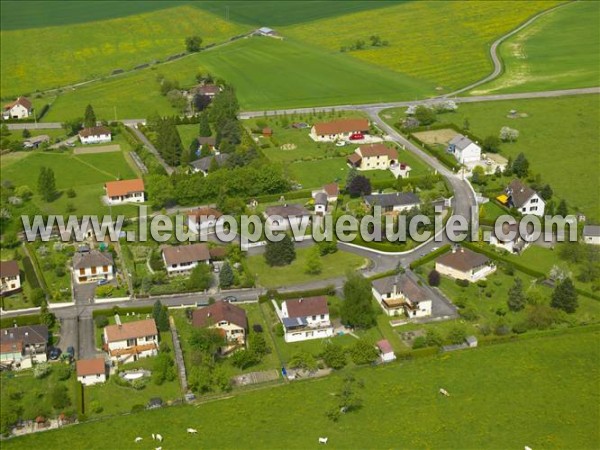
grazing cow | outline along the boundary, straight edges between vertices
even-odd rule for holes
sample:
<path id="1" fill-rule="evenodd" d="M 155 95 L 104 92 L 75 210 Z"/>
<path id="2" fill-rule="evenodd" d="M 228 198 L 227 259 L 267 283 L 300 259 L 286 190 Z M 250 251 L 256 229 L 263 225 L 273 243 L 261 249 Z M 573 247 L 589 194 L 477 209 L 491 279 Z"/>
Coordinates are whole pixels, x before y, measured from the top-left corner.
<path id="1" fill-rule="evenodd" d="M 525 446 L 524 449 L 525 450 L 532 450 L 529 446 Z"/>
<path id="2" fill-rule="evenodd" d="M 163 440 L 163 439 L 162 435 L 158 434 L 156 434 L 156 440 L 159 440 L 157 441 L 162 442 Z"/>
<path id="3" fill-rule="evenodd" d="M 155 434 L 153 432 L 152 435 L 151 434 L 153 440 L 157 439 L 156 438 Z"/>
<path id="4" fill-rule="evenodd" d="M 196 429 L 192 428 L 187 428 L 187 433 L 193 434 L 197 434 L 199 432 Z"/>
<path id="5" fill-rule="evenodd" d="M 320 445 L 321 444 L 327 444 L 328 440 L 328 437 L 319 437 L 318 441 Z"/>
<path id="6" fill-rule="evenodd" d="M 155 450 L 162 450 L 162 447 L 156 447 Z"/>
<path id="7" fill-rule="evenodd" d="M 439 393 L 444 396 L 449 397 L 450 395 L 445 389 L 441 388 L 440 387 Z"/>
<path id="8" fill-rule="evenodd" d="M 142 437 L 139 437 L 139 436 L 135 438 L 134 442 L 137 443 L 141 442 L 142 441 Z"/>

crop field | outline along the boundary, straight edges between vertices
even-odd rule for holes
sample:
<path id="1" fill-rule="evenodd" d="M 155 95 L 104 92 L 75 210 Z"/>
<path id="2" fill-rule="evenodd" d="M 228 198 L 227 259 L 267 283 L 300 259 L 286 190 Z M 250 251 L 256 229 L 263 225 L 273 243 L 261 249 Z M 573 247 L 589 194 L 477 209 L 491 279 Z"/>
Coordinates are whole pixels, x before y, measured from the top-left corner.
<path id="1" fill-rule="evenodd" d="M 352 371 L 355 377 L 364 381 L 364 387 L 355 392 L 364 401 L 361 408 L 343 415 L 337 423 L 330 421 L 324 414 L 337 403 L 332 394 L 342 387 L 342 376 L 334 375 L 320 380 L 300 382 L 241 394 L 225 399 L 192 406 L 181 406 L 123 416 L 5 441 L 3 445 L 7 450 L 42 447 L 49 449 L 63 448 L 66 441 L 73 448 L 99 449 L 132 447 L 136 435 L 150 441 L 150 432 L 163 434 L 164 444 L 174 448 L 235 448 L 242 442 L 251 447 L 272 448 L 316 448 L 318 436 L 328 436 L 330 446 L 337 448 L 395 448 L 400 441 L 405 448 L 522 448 L 526 445 L 534 448 L 597 448 L 600 444 L 599 430 L 600 370 L 597 362 L 600 357 L 599 332 L 592 329 L 483 347 L 374 368 L 368 367 Z M 252 411 L 239 424 L 231 427 L 231 411 Z M 409 414 L 412 419 L 411 426 L 391 428 L 390 423 L 401 423 Z M 195 427 L 201 432 L 196 435 L 186 434 L 186 427 Z M 439 396 L 440 387 L 447 389 L 451 397 Z M 277 405 L 287 405 L 285 415 Z"/>
<path id="2" fill-rule="evenodd" d="M 413 133 L 413 135 L 423 142 L 427 144 L 433 145 L 438 144 L 447 145 L 449 141 L 453 139 L 458 133 L 452 129 L 448 128 L 438 130 L 424 131 Z"/>
<path id="3" fill-rule="evenodd" d="M 69 23 L 69 17 L 89 14 L 81 11 L 81 2 L 75 2 L 71 10 L 70 1 L 61 7 L 65 18 L 66 25 L 41 27 L 30 29 L 7 30 L 3 27 L 1 32 L 2 46 L 0 50 L 2 64 L 0 93 L 2 98 L 61 86 L 109 74 L 116 69 L 128 69 L 186 51 L 184 42 L 185 36 L 200 35 L 205 44 L 223 42 L 232 36 L 251 30 L 246 26 L 240 26 L 189 5 L 154 11 L 152 6 L 148 7 L 150 11 L 124 17 L 77 24 Z M 45 10 L 52 9 L 53 4 L 41 7 Z M 33 23 L 40 23 L 34 18 Z"/>
<path id="4" fill-rule="evenodd" d="M 471 2 L 409 2 L 381 9 L 375 9 L 288 27 L 281 31 L 283 35 L 327 49 L 333 54 L 339 54 L 341 47 L 353 45 L 358 38 L 366 41 L 367 47 L 362 50 L 345 53 L 356 59 L 410 76 L 442 89 L 437 92 L 447 92 L 476 81 L 491 72 L 492 65 L 489 59 L 489 44 L 500 36 L 515 28 L 530 17 L 559 3 L 551 1 L 531 1 L 520 3 L 517 9 L 511 1 L 479 2 L 475 8 Z M 371 47 L 369 38 L 375 31 L 382 39 L 389 42 L 389 46 Z"/>
<path id="5" fill-rule="evenodd" d="M 73 187 L 77 194 L 75 198 L 69 198 L 63 191 L 57 199 L 50 203 L 44 202 L 36 193 L 33 197 L 33 201 L 42 212 L 50 214 L 66 214 L 70 203 L 74 208 L 73 214 L 108 214 L 109 208 L 101 203 L 101 197 L 103 193 L 103 184 L 107 181 L 115 180 L 121 178 L 133 178 L 137 176 L 127 162 L 122 152 L 116 152 L 100 154 L 76 155 L 70 153 L 30 152 L 24 157 L 11 161 L 5 167 L 2 157 L 2 177 L 3 181 L 9 180 L 15 186 L 27 185 L 35 193 L 37 189 L 37 177 L 41 167 L 47 167 L 53 169 L 55 176 L 57 190 L 62 191 Z M 137 210 L 134 205 L 113 207 L 113 211 L 125 214 L 130 214 Z"/>
<path id="6" fill-rule="evenodd" d="M 522 92 L 598 86 L 600 78 L 600 35 L 597 30 L 600 19 L 600 4 L 596 2 L 574 2 L 548 14 L 502 44 L 500 49 L 500 53 L 505 64 L 505 71 L 499 78 L 474 90 L 470 94 L 479 95 L 493 93 Z"/>
<path id="7" fill-rule="evenodd" d="M 544 181 L 549 183 L 557 197 L 565 199 L 573 212 L 581 210 L 592 220 L 600 220 L 600 204 L 597 199 L 600 188 L 600 179 L 597 174 L 600 163 L 600 154 L 598 150 L 598 129 L 600 129 L 600 109 L 599 96 L 595 95 L 577 96 L 546 99 L 529 99 L 486 102 L 471 104 L 461 104 L 456 112 L 437 116 L 440 123 L 453 123 L 462 127 L 465 118 L 469 119 L 471 132 L 482 139 L 489 135 L 498 135 L 501 128 L 506 125 L 521 132 L 517 142 L 501 144 L 500 153 L 506 157 L 514 157 L 523 151 L 530 163 L 530 170 L 534 175 L 539 173 Z M 385 114 L 391 116 L 390 123 L 395 123 L 404 109 L 387 110 Z M 525 113 L 528 117 L 510 118 L 506 117 L 513 108 L 519 113 Z M 568 166 L 568 177 L 564 168 Z"/>

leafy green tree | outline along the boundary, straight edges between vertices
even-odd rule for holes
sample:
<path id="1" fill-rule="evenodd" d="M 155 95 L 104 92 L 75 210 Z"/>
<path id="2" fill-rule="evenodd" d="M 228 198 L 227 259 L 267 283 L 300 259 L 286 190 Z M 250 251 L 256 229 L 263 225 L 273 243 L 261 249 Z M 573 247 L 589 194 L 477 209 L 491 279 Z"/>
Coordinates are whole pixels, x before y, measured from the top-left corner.
<path id="1" fill-rule="evenodd" d="M 71 403 L 70 397 L 69 397 L 67 388 L 65 384 L 55 384 L 50 393 L 52 405 L 56 410 L 61 410 L 69 406 Z"/>
<path id="2" fill-rule="evenodd" d="M 516 312 L 522 310 L 525 306 L 526 302 L 526 298 L 523 289 L 523 285 L 521 279 L 515 276 L 514 282 L 508 292 L 508 298 L 507 303 L 508 307 L 511 311 Z"/>
<path id="3" fill-rule="evenodd" d="M 222 266 L 219 275 L 219 282 L 221 287 L 226 289 L 230 287 L 234 284 L 235 279 L 233 271 L 228 261 L 226 261 Z"/>
<path id="4" fill-rule="evenodd" d="M 208 264 L 198 264 L 191 272 L 188 280 L 187 281 L 187 285 L 188 289 L 193 290 L 205 290 L 209 288 L 211 284 L 212 280 L 212 275 L 210 267 Z"/>
<path id="5" fill-rule="evenodd" d="M 11 135 L 11 132 L 6 123 L 5 123 L 1 125 L 0 130 L 0 134 L 2 137 L 6 137 Z"/>
<path id="6" fill-rule="evenodd" d="M 170 329 L 168 311 L 167 307 L 163 305 L 158 299 L 154 304 L 153 309 L 153 317 L 156 323 L 157 327 L 159 331 L 167 331 Z"/>
<path id="7" fill-rule="evenodd" d="M 29 296 L 31 301 L 34 306 L 38 307 L 42 305 L 42 304 L 45 300 L 45 296 L 44 291 L 40 288 L 33 288 L 30 293 Z"/>
<path id="8" fill-rule="evenodd" d="M 440 285 L 441 277 L 439 272 L 434 269 L 433 269 L 429 272 L 428 277 L 428 281 L 429 285 L 435 287 Z"/>
<path id="9" fill-rule="evenodd" d="M 84 127 L 88 128 L 95 127 L 97 122 L 97 119 L 93 108 L 91 104 L 88 104 L 86 107 L 83 121 Z"/>
<path id="10" fill-rule="evenodd" d="M 301 369 L 309 371 L 313 371 L 317 369 L 317 362 L 312 354 L 305 351 L 302 351 L 295 354 L 290 358 L 288 362 L 288 366 L 293 369 Z"/>
<path id="11" fill-rule="evenodd" d="M 333 369 L 338 370 L 344 367 L 347 363 L 346 358 L 346 354 L 344 350 L 340 345 L 331 342 L 326 344 L 325 348 L 321 356 L 322 356 L 324 363 L 329 367 Z"/>
<path id="12" fill-rule="evenodd" d="M 22 137 L 26 139 L 31 137 L 31 132 L 26 128 L 24 128 L 22 133 Z"/>
<path id="13" fill-rule="evenodd" d="M 56 196 L 56 186 L 54 172 L 51 168 L 41 167 L 38 178 L 38 192 L 43 199 L 47 202 L 51 202 Z"/>
<path id="14" fill-rule="evenodd" d="M 353 362 L 358 365 L 366 364 L 370 364 L 377 360 L 379 354 L 375 346 L 366 341 L 362 339 L 358 339 L 350 349 L 350 354 Z"/>
<path id="15" fill-rule="evenodd" d="M 432 347 L 440 347 L 443 343 L 443 338 L 437 329 L 429 328 L 425 336 L 427 346 Z"/>
<path id="16" fill-rule="evenodd" d="M 351 197 L 357 197 L 371 194 L 372 190 L 371 184 L 369 179 L 362 175 L 356 175 L 351 179 L 350 183 L 346 186 L 346 190 L 347 190 Z"/>
<path id="17" fill-rule="evenodd" d="M 248 346 L 251 351 L 261 358 L 267 354 L 271 351 L 263 334 L 254 332 L 249 335 L 248 342 Z"/>
<path id="18" fill-rule="evenodd" d="M 268 265 L 272 267 L 275 266 L 283 266 L 291 264 L 296 258 L 296 254 L 294 244 L 289 235 L 285 234 L 282 240 L 275 242 L 268 240 L 265 249 L 264 257 Z"/>
<path id="19" fill-rule="evenodd" d="M 568 214 L 568 207 L 566 202 L 563 198 L 563 200 L 561 200 L 556 210 L 556 214 L 559 216 L 566 217 Z"/>
<path id="20" fill-rule="evenodd" d="M 306 262 L 305 267 L 305 274 L 315 275 L 321 273 L 323 266 L 321 259 L 319 248 L 317 246 L 313 246 L 309 252 Z"/>
<path id="21" fill-rule="evenodd" d="M 236 367 L 243 370 L 247 368 L 260 362 L 260 358 L 253 351 L 249 350 L 242 349 L 235 352 L 231 357 L 232 364 Z"/>
<path id="22" fill-rule="evenodd" d="M 541 196 L 543 200 L 547 201 L 551 199 L 553 195 L 553 191 L 550 185 L 546 183 L 540 191 L 540 196 Z"/>
<path id="23" fill-rule="evenodd" d="M 551 306 L 557 309 L 560 309 L 570 314 L 575 312 L 578 306 L 578 295 L 571 279 L 570 278 L 566 278 L 556 286 L 551 297 Z"/>
<path id="24" fill-rule="evenodd" d="M 529 163 L 525 156 L 523 152 L 520 152 L 517 156 L 512 164 L 511 169 L 514 174 L 520 178 L 523 178 L 527 176 L 529 169 Z"/>
<path id="25" fill-rule="evenodd" d="M 359 328 L 369 328 L 375 325 L 376 321 L 376 314 L 371 301 L 372 295 L 370 282 L 358 273 L 352 272 L 348 276 L 343 288 L 344 296 L 344 302 L 342 303 L 341 314 L 342 322 L 348 325 Z"/>
<path id="26" fill-rule="evenodd" d="M 196 36 L 191 36 L 186 38 L 185 40 L 186 50 L 191 53 L 198 52 L 201 50 L 202 39 L 200 36 L 194 35 Z"/>
<path id="27" fill-rule="evenodd" d="M 204 137 L 209 137 L 213 134 L 212 133 L 209 122 L 208 113 L 204 111 L 199 116 L 199 136 Z"/>
<path id="28" fill-rule="evenodd" d="M 485 137 L 482 143 L 482 150 L 489 153 L 497 153 L 500 151 L 500 147 L 501 141 L 499 137 L 492 135 Z"/>
<path id="29" fill-rule="evenodd" d="M 176 196 L 174 188 L 168 176 L 153 174 L 145 177 L 145 183 L 148 200 L 154 209 L 159 209 L 170 204 L 174 200 Z"/>
<path id="30" fill-rule="evenodd" d="M 40 313 L 40 318 L 41 322 L 51 328 L 55 325 L 56 318 L 55 314 L 49 311 L 46 301 L 43 301 L 41 306 Z"/>
<path id="31" fill-rule="evenodd" d="M 448 340 L 453 344 L 461 344 L 465 341 L 466 337 L 466 330 L 464 326 L 460 325 L 457 324 L 450 329 L 448 333 Z"/>
<path id="32" fill-rule="evenodd" d="M 225 344 L 225 338 L 221 335 L 219 331 L 213 328 L 194 328 L 189 339 L 189 343 L 192 349 L 208 355 L 212 358 L 213 356 L 221 346 Z"/>
<path id="33" fill-rule="evenodd" d="M 470 128 L 470 122 L 468 118 L 465 118 L 463 122 L 463 130 L 468 131 Z"/>
<path id="34" fill-rule="evenodd" d="M 423 105 L 419 105 L 415 110 L 414 117 L 418 120 L 421 125 L 430 125 L 436 121 L 436 114 L 433 109 Z"/>

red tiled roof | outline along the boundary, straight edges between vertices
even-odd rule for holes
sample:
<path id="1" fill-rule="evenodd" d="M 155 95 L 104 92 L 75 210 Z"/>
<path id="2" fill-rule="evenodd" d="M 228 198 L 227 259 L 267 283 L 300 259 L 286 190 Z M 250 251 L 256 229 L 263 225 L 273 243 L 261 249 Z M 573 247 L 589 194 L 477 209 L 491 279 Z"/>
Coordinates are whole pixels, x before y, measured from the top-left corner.
<path id="1" fill-rule="evenodd" d="M 312 297 L 289 300 L 285 301 L 287 308 L 289 318 L 302 317 L 325 314 L 329 313 L 327 302 L 327 298 L 324 296 L 320 296 L 316 297 Z"/>
<path id="2" fill-rule="evenodd" d="M 123 323 L 122 325 L 110 325 L 105 328 L 105 332 L 108 343 L 113 342 L 149 336 L 154 336 L 158 334 L 158 331 L 154 319 L 146 319 L 137 321 Z"/>
<path id="3" fill-rule="evenodd" d="M 359 147 L 360 152 L 363 157 L 387 156 L 391 159 L 397 159 L 398 155 L 396 150 L 387 147 L 383 144 L 371 144 L 367 145 L 363 145 Z"/>
<path id="4" fill-rule="evenodd" d="M 86 137 L 104 135 L 111 134 L 111 132 L 110 128 L 103 126 L 97 126 L 93 127 L 89 127 L 85 128 L 78 132 L 79 136 Z"/>
<path id="5" fill-rule="evenodd" d="M 0 343 L 0 353 L 12 353 L 16 352 L 20 353 L 21 352 L 23 347 L 23 343 L 20 341 L 16 341 L 18 342 L 10 342 Z"/>
<path id="6" fill-rule="evenodd" d="M 369 130 L 369 121 L 366 119 L 342 119 L 333 121 L 314 124 L 315 131 L 317 135 L 332 135 L 342 133 L 360 132 Z"/>
<path id="7" fill-rule="evenodd" d="M 76 364 L 77 376 L 84 376 L 100 374 L 105 374 L 105 362 L 104 358 L 95 358 L 91 359 L 82 359 L 77 361 Z"/>
<path id="8" fill-rule="evenodd" d="M 337 183 L 330 183 L 323 186 L 323 189 L 328 196 L 338 196 L 339 194 L 339 187 Z"/>
<path id="9" fill-rule="evenodd" d="M 23 97 L 19 97 L 14 101 L 10 103 L 9 103 L 4 106 L 4 110 L 9 110 L 13 107 L 17 105 L 20 105 L 24 107 L 28 110 L 32 110 L 32 104 L 27 98 Z"/>
<path id="10" fill-rule="evenodd" d="M 217 219 L 223 215 L 221 212 L 213 208 L 198 208 L 188 212 L 188 217 L 192 217 L 196 219 L 197 220 L 203 216 L 208 217 L 214 216 L 215 219 Z"/>
<path id="11" fill-rule="evenodd" d="M 393 353 L 393 349 L 389 341 L 384 339 L 377 342 L 377 346 L 383 354 L 384 353 Z"/>
<path id="12" fill-rule="evenodd" d="M 133 193 L 140 192 L 144 192 L 144 183 L 142 179 L 132 179 L 130 180 L 124 180 L 107 182 L 105 185 L 106 192 L 108 197 L 112 197 L 123 196 Z"/>
<path id="13" fill-rule="evenodd" d="M 162 251 L 167 265 L 205 261 L 210 260 L 210 253 L 207 244 L 203 243 L 196 243 L 191 245 L 169 246 L 163 246 Z"/>
<path id="14" fill-rule="evenodd" d="M 206 307 L 194 310 L 192 314 L 192 325 L 195 327 L 205 327 L 223 321 L 227 321 L 247 330 L 248 326 L 247 318 L 245 310 L 239 307 L 223 301 L 218 301 L 213 304 Z"/>

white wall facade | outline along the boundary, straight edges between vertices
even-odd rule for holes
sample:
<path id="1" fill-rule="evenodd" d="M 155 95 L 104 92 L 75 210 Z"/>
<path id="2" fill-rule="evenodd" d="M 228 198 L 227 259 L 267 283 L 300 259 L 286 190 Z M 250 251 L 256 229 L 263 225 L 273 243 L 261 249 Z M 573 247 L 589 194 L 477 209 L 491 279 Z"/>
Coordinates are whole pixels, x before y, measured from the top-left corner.
<path id="1" fill-rule="evenodd" d="M 543 217 L 545 209 L 545 203 L 543 199 L 536 193 L 520 208 L 519 207 L 519 212 L 523 215 L 529 214 L 538 216 Z"/>
<path id="2" fill-rule="evenodd" d="M 95 282 L 104 279 L 109 281 L 114 278 L 113 269 L 113 265 L 108 265 L 102 266 L 90 267 L 78 269 L 73 269 L 75 277 L 76 283 L 82 283 Z"/>
<path id="3" fill-rule="evenodd" d="M 454 153 L 456 159 L 462 164 L 476 162 L 481 160 L 481 149 L 476 143 L 472 143 L 468 145 L 468 146 L 461 150 L 457 148 Z"/>
<path id="4" fill-rule="evenodd" d="M 3 113 L 3 117 L 6 119 L 21 119 L 30 117 L 30 112 L 27 108 L 20 104 L 16 104 L 11 108 Z"/>
<path id="5" fill-rule="evenodd" d="M 470 282 L 475 282 L 481 279 L 494 272 L 497 268 L 493 265 L 489 266 L 487 265 L 471 270 L 463 272 L 436 262 L 435 269 L 441 274 L 455 279 L 459 279 L 466 280 Z"/>
<path id="6" fill-rule="evenodd" d="M 1 289 L 0 287 L 0 292 L 3 294 L 9 293 L 17 290 L 21 288 L 21 284 L 20 275 L 8 277 L 2 277 L 0 281 Z"/>
<path id="7" fill-rule="evenodd" d="M 584 236 L 584 243 L 594 245 L 600 245 L 600 236 Z"/>
<path id="8" fill-rule="evenodd" d="M 89 386 L 100 383 L 104 383 L 106 380 L 106 374 L 96 374 L 92 375 L 78 376 L 77 379 L 81 383 L 86 386 Z"/>
<path id="9" fill-rule="evenodd" d="M 116 205 L 126 203 L 143 203 L 145 200 L 145 192 L 134 192 L 126 195 L 118 196 L 108 197 L 108 203 L 111 205 Z"/>
<path id="10" fill-rule="evenodd" d="M 111 142 L 111 134 L 109 133 L 110 134 L 105 134 L 86 136 L 79 135 L 80 141 L 83 144 L 94 144 Z"/>

